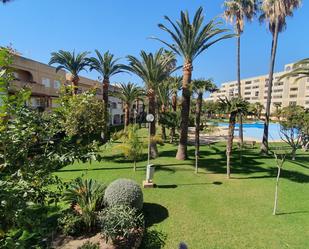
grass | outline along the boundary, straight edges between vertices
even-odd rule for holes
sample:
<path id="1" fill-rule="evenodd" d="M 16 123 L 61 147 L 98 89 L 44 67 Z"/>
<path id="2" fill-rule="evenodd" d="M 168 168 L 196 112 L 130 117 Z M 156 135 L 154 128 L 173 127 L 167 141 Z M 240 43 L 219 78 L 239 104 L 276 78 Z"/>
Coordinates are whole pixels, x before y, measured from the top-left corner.
<path id="1" fill-rule="evenodd" d="M 309 248 L 309 226 L 309 154 L 300 151 L 295 162 L 288 160 L 285 164 L 280 182 L 278 215 L 273 217 L 272 213 L 275 184 L 276 167 L 275 160 L 271 157 L 261 157 L 256 149 L 248 149 L 243 152 L 242 161 L 236 149 L 233 156 L 232 165 L 232 179 L 227 180 L 225 176 L 225 144 L 221 143 L 209 147 L 201 145 L 200 173 L 196 175 L 194 171 L 194 148 L 189 146 L 189 156 L 193 160 L 179 161 L 174 158 L 178 146 L 169 144 L 159 147 L 160 157 L 152 161 L 156 166 L 155 177 L 156 189 L 144 189 L 145 215 L 147 220 L 148 232 L 144 249 L 149 248 L 153 249 L 162 248 L 175 249 L 181 241 L 186 242 L 190 249 L 260 249 Z M 102 162 L 94 162 L 90 164 L 76 164 L 66 167 L 56 174 L 67 180 L 83 175 L 108 183 L 118 178 L 131 178 L 141 184 L 145 176 L 146 155 L 143 161 L 137 163 L 137 171 L 133 173 L 133 163 L 127 161 L 116 151 L 111 147 L 104 152 L 106 159 Z"/>

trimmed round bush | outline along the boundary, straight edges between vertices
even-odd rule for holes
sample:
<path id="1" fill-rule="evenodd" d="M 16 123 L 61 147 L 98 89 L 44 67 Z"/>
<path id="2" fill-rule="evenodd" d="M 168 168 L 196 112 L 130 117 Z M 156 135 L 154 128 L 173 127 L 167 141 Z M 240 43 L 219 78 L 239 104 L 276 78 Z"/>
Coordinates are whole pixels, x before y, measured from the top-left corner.
<path id="1" fill-rule="evenodd" d="M 135 181 L 128 179 L 118 179 L 113 182 L 106 188 L 104 197 L 104 201 L 106 205 L 110 207 L 118 205 L 124 205 L 129 206 L 138 210 L 141 210 L 143 206 L 143 195 L 142 191 L 140 187 Z"/>

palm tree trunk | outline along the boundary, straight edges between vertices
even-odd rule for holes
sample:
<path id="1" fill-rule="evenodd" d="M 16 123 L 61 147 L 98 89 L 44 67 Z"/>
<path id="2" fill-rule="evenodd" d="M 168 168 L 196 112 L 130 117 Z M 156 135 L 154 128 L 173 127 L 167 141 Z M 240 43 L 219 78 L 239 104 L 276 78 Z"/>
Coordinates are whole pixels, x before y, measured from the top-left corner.
<path id="1" fill-rule="evenodd" d="M 155 137 L 156 133 L 156 104 L 155 93 L 153 89 L 149 89 L 148 94 L 148 103 L 149 101 L 148 113 L 153 115 L 155 117 L 154 121 L 150 123 L 150 133 L 151 139 L 149 151 L 151 159 L 152 158 L 156 158 L 158 155 L 157 145 L 155 140 L 153 138 Z"/>
<path id="2" fill-rule="evenodd" d="M 240 46 L 241 42 L 240 37 L 240 33 L 238 30 L 237 45 L 237 72 L 238 90 L 238 97 L 242 98 L 241 97 L 241 74 L 240 51 Z M 239 114 L 239 141 L 242 148 L 243 146 L 243 123 L 242 114 Z"/>
<path id="3" fill-rule="evenodd" d="M 274 204 L 273 215 L 276 215 L 277 208 L 278 202 L 278 194 L 279 182 L 281 170 L 281 168 L 282 167 L 278 166 L 278 169 L 276 181 L 275 193 Z"/>
<path id="4" fill-rule="evenodd" d="M 201 111 L 202 103 L 203 93 L 199 93 L 198 96 L 196 103 L 196 109 L 195 126 L 195 147 L 197 156 L 199 156 L 200 144 L 199 135 L 200 137 L 200 121 Z"/>
<path id="5" fill-rule="evenodd" d="M 127 102 L 125 105 L 125 127 L 126 129 L 129 125 L 130 121 L 130 106 Z"/>
<path id="6" fill-rule="evenodd" d="M 108 104 L 108 94 L 109 82 L 109 78 L 105 78 L 103 81 L 102 86 L 102 94 L 104 107 L 104 111 L 106 123 L 108 125 L 104 126 L 106 127 L 104 131 L 104 139 L 106 142 L 109 138 L 109 121 Z"/>
<path id="7" fill-rule="evenodd" d="M 198 96 L 196 103 L 196 109 L 195 126 L 195 163 L 195 173 L 198 173 L 198 160 L 200 153 L 199 154 L 200 146 L 200 142 L 199 138 L 200 134 L 200 117 L 201 113 L 202 101 L 203 93 L 199 93 Z"/>
<path id="8" fill-rule="evenodd" d="M 279 28 L 279 24 L 278 19 L 276 22 L 275 31 L 273 35 L 272 45 L 271 54 L 270 68 L 269 77 L 268 91 L 266 109 L 265 117 L 264 128 L 263 138 L 261 146 L 261 153 L 266 154 L 268 154 L 268 143 L 269 123 L 270 115 L 271 99 L 272 95 L 273 77 L 275 61 L 276 57 L 276 53 L 278 41 Z"/>
<path id="9" fill-rule="evenodd" d="M 233 111 L 230 115 L 229 124 L 228 137 L 226 150 L 227 162 L 227 177 L 229 180 L 230 176 L 230 159 L 233 146 L 234 133 L 236 118 L 236 113 L 233 113 Z"/>
<path id="10" fill-rule="evenodd" d="M 177 108 L 177 93 L 174 93 L 172 97 L 172 108 L 173 112 L 175 112 L 176 114 Z M 170 133 L 170 142 L 173 143 L 174 141 L 174 139 L 176 131 L 176 127 L 172 127 Z"/>
<path id="11" fill-rule="evenodd" d="M 191 92 L 189 86 L 191 82 L 192 72 L 193 69 L 191 61 L 186 61 L 183 67 L 183 73 L 182 94 L 182 108 L 181 113 L 180 134 L 180 139 L 178 149 L 176 156 L 176 159 L 180 160 L 184 160 L 187 159 L 187 150 L 188 130 L 189 118 L 190 108 L 190 104 Z"/>

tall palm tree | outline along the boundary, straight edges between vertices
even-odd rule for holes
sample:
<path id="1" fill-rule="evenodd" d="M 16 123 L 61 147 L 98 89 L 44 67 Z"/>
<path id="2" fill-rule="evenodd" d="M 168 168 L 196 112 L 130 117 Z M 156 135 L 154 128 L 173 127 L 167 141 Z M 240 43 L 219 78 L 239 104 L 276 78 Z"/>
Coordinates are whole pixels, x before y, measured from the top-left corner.
<path id="1" fill-rule="evenodd" d="M 238 93 L 238 97 L 241 97 L 241 74 L 240 57 L 240 53 L 241 35 L 244 31 L 244 27 L 245 19 L 252 20 L 256 13 L 257 7 L 257 0 L 226 0 L 224 3 L 225 10 L 224 12 L 224 16 L 228 22 L 232 23 L 235 27 L 235 29 L 237 36 L 237 71 Z M 242 116 L 239 116 L 239 136 L 241 147 L 243 144 L 243 129 Z"/>
<path id="2" fill-rule="evenodd" d="M 106 118 L 107 121 L 109 116 L 108 113 L 108 91 L 110 83 L 110 80 L 111 76 L 124 72 L 125 65 L 117 63 L 120 59 L 115 59 L 113 54 L 112 54 L 108 51 L 103 54 L 101 53 L 97 50 L 95 50 L 96 56 L 97 57 L 92 57 L 87 60 L 89 64 L 90 68 L 90 71 L 94 70 L 101 75 L 102 79 L 102 90 L 103 96 L 104 110 Z M 106 126 L 105 135 L 106 139 L 108 135 L 108 126 Z"/>
<path id="3" fill-rule="evenodd" d="M 90 52 L 84 52 L 76 54 L 74 50 L 71 54 L 71 52 L 62 50 L 57 51 L 59 52 L 52 52 L 51 54 L 51 58 L 49 62 L 49 65 L 58 64 L 56 68 L 56 72 L 57 72 L 62 69 L 67 70 L 71 75 L 70 82 L 71 80 L 72 90 L 72 95 L 74 95 L 77 93 L 79 80 L 79 73 L 84 70 L 85 70 L 88 65 L 87 56 Z"/>
<path id="4" fill-rule="evenodd" d="M 225 29 L 221 29 L 222 22 L 218 22 L 215 18 L 208 23 L 204 24 L 203 8 L 201 6 L 196 12 L 192 21 L 190 20 L 188 12 L 181 11 L 181 17 L 179 21 L 173 22 L 169 17 L 165 16 L 165 18 L 172 27 L 171 29 L 163 24 L 158 24 L 159 28 L 168 33 L 174 42 L 169 43 L 158 38 L 153 38 L 163 43 L 178 55 L 183 57 L 183 72 L 182 95 L 181 124 L 180 140 L 176 158 L 180 160 L 185 160 L 187 157 L 187 148 L 188 130 L 190 106 L 190 99 L 191 95 L 190 86 L 193 68 L 193 60 L 196 58 L 207 49 L 221 40 L 233 37 L 231 34 L 224 34 L 229 30 Z"/>
<path id="5" fill-rule="evenodd" d="M 273 81 L 273 75 L 277 49 L 278 39 L 279 33 L 285 29 L 286 25 L 286 18 L 289 16 L 293 16 L 293 10 L 301 5 L 301 0 L 263 0 L 261 8 L 262 10 L 262 14 L 260 17 L 261 22 L 265 20 L 268 22 L 268 26 L 272 36 L 271 56 L 270 61 L 269 79 L 268 86 L 268 91 L 265 117 L 263 138 L 261 146 L 261 151 L 264 155 L 268 153 L 268 142 L 269 124 L 270 114 L 271 100 Z"/>
<path id="6" fill-rule="evenodd" d="M 195 113 L 195 147 L 196 167 L 195 172 L 198 173 L 198 163 L 197 163 L 199 155 L 200 142 L 199 138 L 200 134 L 200 122 L 202 106 L 203 98 L 203 94 L 207 91 L 212 92 L 216 90 L 217 88 L 215 84 L 213 83 L 212 79 L 205 80 L 203 79 L 192 80 L 193 92 L 197 94 L 196 106 Z"/>
<path id="7" fill-rule="evenodd" d="M 230 159 L 233 147 L 234 132 L 235 128 L 236 118 L 239 114 L 246 115 L 248 112 L 250 103 L 245 100 L 241 98 L 237 97 L 238 98 L 233 98 L 230 100 L 226 99 L 228 98 L 222 99 L 220 99 L 220 100 L 222 104 L 222 109 L 226 112 L 224 113 L 229 114 L 229 121 L 228 138 L 226 147 L 227 165 L 227 177 L 230 178 L 230 171 L 231 173 L 230 166 Z"/>
<path id="8" fill-rule="evenodd" d="M 119 86 L 120 90 L 112 93 L 112 96 L 119 98 L 124 104 L 125 116 L 125 127 L 126 129 L 130 122 L 130 112 L 132 104 L 138 99 L 142 97 L 144 94 L 143 90 L 135 84 L 129 82 L 128 84 L 120 83 Z"/>
<path id="9" fill-rule="evenodd" d="M 168 57 L 162 48 L 155 53 L 147 53 L 144 51 L 140 51 L 140 59 L 133 56 L 128 56 L 129 64 L 130 65 L 125 68 L 129 71 L 137 75 L 144 83 L 146 88 L 148 101 L 148 113 L 154 115 L 156 118 L 157 97 L 158 85 L 164 81 L 170 74 L 170 70 L 165 69 L 172 64 L 170 63 L 176 59 L 173 53 L 170 53 Z M 149 152 L 151 157 L 154 158 L 158 156 L 158 153 L 155 139 L 151 139 L 150 150 Z M 150 125 L 150 134 L 153 138 L 156 134 L 156 121 L 154 120 Z"/>

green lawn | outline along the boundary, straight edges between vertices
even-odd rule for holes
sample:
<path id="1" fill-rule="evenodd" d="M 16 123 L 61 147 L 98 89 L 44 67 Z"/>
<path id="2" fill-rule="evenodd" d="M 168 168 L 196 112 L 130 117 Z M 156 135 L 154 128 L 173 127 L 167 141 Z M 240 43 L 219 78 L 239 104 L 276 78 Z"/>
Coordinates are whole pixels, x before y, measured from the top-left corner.
<path id="1" fill-rule="evenodd" d="M 152 162 L 156 165 L 155 182 L 159 187 L 152 189 L 144 189 L 145 213 L 149 229 L 148 244 L 153 246 L 143 247 L 153 249 L 160 248 L 160 240 L 166 240 L 163 248 L 176 249 L 179 242 L 186 242 L 190 249 L 241 249 L 256 248 L 260 249 L 309 248 L 309 155 L 300 151 L 296 162 L 286 161 L 280 184 L 278 211 L 280 215 L 274 216 L 272 214 L 276 171 L 275 160 L 271 158 L 261 158 L 258 153 L 258 149 L 249 149 L 244 152 L 241 164 L 237 150 L 232 161 L 232 179 L 227 180 L 225 176 L 225 145 L 221 143 L 210 147 L 202 146 L 200 165 L 201 169 L 198 175 L 194 174 L 194 160 L 180 161 L 174 159 L 177 147 L 169 144 L 159 147 L 160 157 Z M 138 162 L 138 171 L 132 172 L 133 164 L 124 160 L 114 148 L 110 147 L 105 153 L 105 161 L 88 164 L 74 164 L 63 169 L 57 174 L 65 179 L 71 179 L 83 174 L 106 183 L 106 184 L 118 178 L 131 178 L 141 184 L 145 176 L 145 169 L 146 161 Z M 194 148 L 190 146 L 189 153 L 193 160 Z"/>

